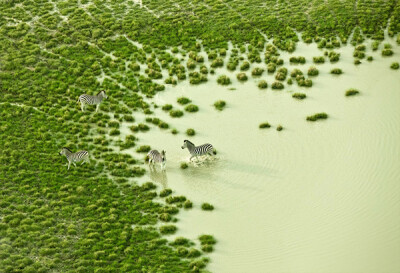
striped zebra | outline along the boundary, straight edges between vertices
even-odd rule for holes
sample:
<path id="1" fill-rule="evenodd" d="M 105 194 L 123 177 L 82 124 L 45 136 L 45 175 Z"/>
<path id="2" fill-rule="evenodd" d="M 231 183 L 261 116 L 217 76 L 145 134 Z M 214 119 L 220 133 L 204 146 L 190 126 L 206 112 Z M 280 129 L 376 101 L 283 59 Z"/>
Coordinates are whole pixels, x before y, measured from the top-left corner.
<path id="1" fill-rule="evenodd" d="M 161 153 L 157 150 L 152 150 L 148 152 L 147 156 L 149 160 L 149 164 L 160 163 L 160 164 L 163 170 L 165 168 L 166 160 L 166 151 L 164 150 L 161 151 Z"/>
<path id="2" fill-rule="evenodd" d="M 98 94 L 94 96 L 85 94 L 80 95 L 77 102 L 80 102 L 82 111 L 84 111 L 85 105 L 96 105 L 96 113 L 98 110 L 99 106 L 103 99 L 103 98 L 107 98 L 106 92 L 103 90 L 98 93 Z"/>
<path id="3" fill-rule="evenodd" d="M 216 153 L 212 145 L 207 143 L 199 146 L 197 146 L 188 140 L 184 140 L 184 144 L 180 147 L 183 149 L 187 148 L 189 151 L 191 155 L 190 160 L 191 161 L 193 157 L 196 157 L 204 155 L 215 155 Z"/>
<path id="4" fill-rule="evenodd" d="M 86 151 L 79 151 L 75 153 L 72 152 L 72 151 L 65 147 L 63 147 L 61 151 L 60 150 L 59 155 L 65 155 L 68 161 L 68 170 L 69 170 L 71 162 L 73 163 L 76 168 L 76 162 L 78 162 L 83 161 L 81 165 L 82 165 L 86 162 L 90 163 L 89 162 L 89 153 Z"/>

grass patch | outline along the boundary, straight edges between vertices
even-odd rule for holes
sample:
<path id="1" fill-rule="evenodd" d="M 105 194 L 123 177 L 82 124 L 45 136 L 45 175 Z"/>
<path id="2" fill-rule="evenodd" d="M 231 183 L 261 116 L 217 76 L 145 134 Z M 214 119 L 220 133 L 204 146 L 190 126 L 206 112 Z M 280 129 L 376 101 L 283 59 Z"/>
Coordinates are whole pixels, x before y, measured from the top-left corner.
<path id="1" fill-rule="evenodd" d="M 222 100 L 219 100 L 214 103 L 214 107 L 218 110 L 221 111 L 225 108 L 226 104 L 226 102 Z"/>
<path id="2" fill-rule="evenodd" d="M 261 123 L 259 126 L 260 129 L 269 128 L 272 126 L 267 122 L 263 122 L 265 123 Z"/>
<path id="3" fill-rule="evenodd" d="M 201 207 L 203 211 L 204 210 L 206 211 L 210 211 L 214 210 L 214 206 L 208 203 L 203 203 Z"/>
<path id="4" fill-rule="evenodd" d="M 292 96 L 293 98 L 301 100 L 306 98 L 306 94 L 302 93 L 293 93 Z"/>
<path id="5" fill-rule="evenodd" d="M 307 116 L 306 120 L 309 121 L 316 121 L 322 119 L 327 119 L 328 117 L 329 116 L 325 113 L 316 113 L 316 114 L 309 116 Z"/>
<path id="6" fill-rule="evenodd" d="M 360 93 L 359 90 L 351 88 L 352 89 L 348 89 L 345 93 L 345 96 L 352 96 L 356 95 Z"/>

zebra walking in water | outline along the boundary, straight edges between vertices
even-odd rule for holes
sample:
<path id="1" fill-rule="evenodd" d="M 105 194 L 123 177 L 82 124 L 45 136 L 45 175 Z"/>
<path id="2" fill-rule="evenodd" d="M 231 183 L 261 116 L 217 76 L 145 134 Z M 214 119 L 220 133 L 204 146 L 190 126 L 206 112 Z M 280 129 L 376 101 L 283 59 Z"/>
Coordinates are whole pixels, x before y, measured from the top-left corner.
<path id="1" fill-rule="evenodd" d="M 189 151 L 191 155 L 190 160 L 191 161 L 193 157 L 196 157 L 204 155 L 215 155 L 216 153 L 212 145 L 207 143 L 199 146 L 197 146 L 188 140 L 184 140 L 184 144 L 180 147 L 183 149 L 187 148 Z"/>
<path id="2" fill-rule="evenodd" d="M 78 162 L 83 161 L 81 165 L 82 165 L 86 162 L 90 163 L 89 162 L 89 153 L 86 151 L 79 151 L 75 153 L 72 152 L 72 151 L 65 147 L 63 147 L 61 151 L 58 153 L 61 155 L 65 155 L 68 161 L 68 170 L 69 170 L 71 162 L 73 163 L 76 168 L 76 162 Z"/>
<path id="3" fill-rule="evenodd" d="M 147 156 L 149 160 L 149 164 L 160 163 L 162 169 L 165 169 L 166 161 L 166 151 L 164 150 L 161 151 L 161 153 L 157 150 L 151 150 L 147 155 Z"/>
<path id="4" fill-rule="evenodd" d="M 103 90 L 98 93 L 98 94 L 94 96 L 85 94 L 80 95 L 78 99 L 78 102 L 80 102 L 82 111 L 84 111 L 85 104 L 90 105 L 96 105 L 96 111 L 97 113 L 100 104 L 104 98 L 107 98 L 107 96 L 104 90 Z"/>

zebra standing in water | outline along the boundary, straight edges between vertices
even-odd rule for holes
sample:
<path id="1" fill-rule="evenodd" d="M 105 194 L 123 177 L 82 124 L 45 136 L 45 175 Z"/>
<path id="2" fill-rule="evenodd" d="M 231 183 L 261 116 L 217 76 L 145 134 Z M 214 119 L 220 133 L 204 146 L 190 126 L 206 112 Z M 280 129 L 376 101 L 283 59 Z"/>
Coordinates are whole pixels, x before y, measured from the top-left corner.
<path id="1" fill-rule="evenodd" d="M 72 151 L 65 147 L 63 147 L 61 151 L 58 153 L 61 155 L 65 155 L 68 161 L 68 170 L 69 170 L 71 162 L 73 163 L 76 168 L 76 162 L 78 162 L 83 161 L 81 165 L 82 165 L 86 162 L 90 163 L 89 162 L 89 153 L 86 151 L 79 151 L 75 153 L 72 152 Z"/>
<path id="2" fill-rule="evenodd" d="M 209 155 L 215 155 L 216 153 L 212 145 L 207 143 L 199 146 L 195 146 L 193 143 L 188 140 L 184 140 L 184 143 L 182 147 L 181 146 L 182 149 L 187 148 L 189 151 L 191 155 L 190 160 L 191 161 L 193 157 L 196 157 L 208 154 Z"/>
<path id="3" fill-rule="evenodd" d="M 160 163 L 162 169 L 166 168 L 165 167 L 166 161 L 166 151 L 164 150 L 162 150 L 160 154 L 158 151 L 159 150 L 151 150 L 147 155 L 147 156 L 149 159 L 149 164 L 153 163 Z"/>
<path id="4" fill-rule="evenodd" d="M 85 94 L 80 95 L 78 99 L 78 102 L 80 102 L 82 111 L 84 111 L 85 104 L 90 105 L 96 105 L 96 113 L 98 110 L 99 106 L 103 99 L 103 98 L 107 98 L 107 96 L 104 90 L 103 90 L 98 93 L 98 94 L 94 96 Z"/>

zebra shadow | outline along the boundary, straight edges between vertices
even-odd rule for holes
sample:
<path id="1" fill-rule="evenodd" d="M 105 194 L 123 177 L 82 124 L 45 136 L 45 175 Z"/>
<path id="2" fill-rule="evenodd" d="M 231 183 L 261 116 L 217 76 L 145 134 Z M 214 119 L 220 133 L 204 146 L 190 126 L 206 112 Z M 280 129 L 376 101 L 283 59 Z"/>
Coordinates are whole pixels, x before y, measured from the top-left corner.
<path id="1" fill-rule="evenodd" d="M 167 171 L 160 168 L 162 167 L 150 164 L 149 167 L 149 176 L 152 181 L 158 183 L 162 185 L 163 189 L 167 188 L 168 184 L 168 180 L 166 172 Z"/>

